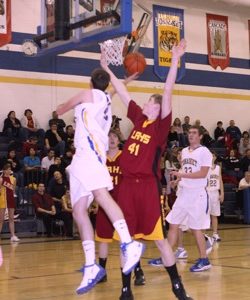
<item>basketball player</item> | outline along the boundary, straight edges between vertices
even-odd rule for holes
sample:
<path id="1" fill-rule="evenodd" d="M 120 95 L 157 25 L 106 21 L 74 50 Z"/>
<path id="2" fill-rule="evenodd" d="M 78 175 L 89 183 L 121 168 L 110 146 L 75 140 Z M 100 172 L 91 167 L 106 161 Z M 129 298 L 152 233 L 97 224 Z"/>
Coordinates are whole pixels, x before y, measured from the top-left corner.
<path id="1" fill-rule="evenodd" d="M 127 117 L 133 122 L 134 127 L 127 141 L 124 146 L 120 160 L 120 164 L 123 177 L 119 189 L 118 202 L 123 212 L 128 223 L 130 234 L 136 238 L 141 238 L 155 241 L 161 253 L 165 268 L 171 279 L 173 291 L 177 298 L 182 300 L 191 299 L 187 296 L 177 271 L 174 254 L 167 240 L 164 236 L 162 217 L 160 203 L 160 192 L 159 185 L 161 173 L 160 166 L 160 158 L 165 147 L 171 121 L 171 101 L 172 93 L 177 74 L 178 62 L 185 51 L 186 44 L 183 39 L 179 44 L 173 47 L 172 54 L 172 62 L 164 88 L 163 96 L 156 94 L 151 96 L 149 100 L 142 109 L 134 102 L 123 84 L 119 81 L 108 67 L 104 57 L 101 60 L 102 67 L 110 74 L 112 83 L 118 95 L 121 99 L 128 109 Z M 120 300 L 130 300 L 134 299 L 131 289 L 131 273 L 122 275 L 123 286 Z"/>
<path id="2" fill-rule="evenodd" d="M 73 216 L 78 226 L 85 255 L 85 263 L 83 279 L 76 291 L 79 295 L 87 292 L 99 281 L 104 277 L 106 273 L 104 269 L 95 263 L 95 249 L 93 228 L 88 215 L 88 208 L 94 197 L 96 201 L 105 211 L 119 235 L 121 239 L 121 246 L 123 250 L 125 263 L 123 269 L 124 274 L 130 273 L 132 269 L 136 266 L 144 250 L 144 245 L 131 239 L 125 219 L 120 209 L 110 195 L 108 190 L 112 189 L 112 181 L 106 166 L 106 152 L 108 149 L 108 134 L 111 124 L 111 101 L 109 96 L 104 92 L 108 86 L 110 81 L 110 77 L 108 73 L 100 68 L 92 72 L 90 84 L 90 89 L 81 92 L 66 102 L 58 106 L 57 111 L 59 116 L 74 108 L 75 112 L 76 127 L 74 140 L 76 152 L 69 167 L 70 185 L 71 198 L 73 210 Z M 110 82 L 113 84 L 112 77 Z"/>
<path id="3" fill-rule="evenodd" d="M 178 196 L 171 210 L 166 219 L 170 224 L 168 239 L 171 246 L 174 247 L 177 241 L 179 225 L 184 221 L 191 230 L 196 240 L 199 251 L 200 258 L 197 261 L 190 269 L 191 272 L 200 272 L 212 268 L 206 254 L 206 242 L 202 230 L 210 229 L 209 203 L 208 196 L 206 191 L 208 171 L 212 165 L 212 154 L 207 148 L 201 145 L 202 132 L 201 127 L 193 126 L 189 129 L 188 138 L 190 146 L 183 149 L 181 156 L 181 170 L 171 172 L 172 176 L 176 176 L 180 180 L 179 185 Z"/>
<path id="4" fill-rule="evenodd" d="M 111 130 L 109 133 L 109 149 L 107 153 L 107 166 L 113 182 L 114 187 L 110 194 L 116 202 L 118 198 L 118 192 L 122 174 L 120 168 L 120 159 L 122 152 L 119 148 L 119 145 L 121 141 L 119 134 L 116 130 Z M 96 239 L 99 243 L 99 263 L 105 270 L 107 261 L 108 253 L 108 245 L 113 241 L 114 229 L 111 223 L 102 208 L 99 208 L 97 213 L 96 222 Z M 135 269 L 135 285 L 145 285 L 145 280 L 144 275 L 139 263 Z M 107 282 L 107 276 L 106 276 L 99 282 Z"/>
<path id="5" fill-rule="evenodd" d="M 219 165 L 215 164 L 216 158 L 217 158 L 215 153 L 211 153 L 213 154 L 212 166 L 209 171 L 208 174 L 208 184 L 207 189 L 209 198 L 210 210 L 211 220 L 213 233 L 212 237 L 216 242 L 221 241 L 221 239 L 218 233 L 218 215 L 219 217 L 221 213 L 220 210 L 220 206 L 222 202 L 223 204 L 224 198 L 224 188 L 221 173 L 221 169 Z"/>

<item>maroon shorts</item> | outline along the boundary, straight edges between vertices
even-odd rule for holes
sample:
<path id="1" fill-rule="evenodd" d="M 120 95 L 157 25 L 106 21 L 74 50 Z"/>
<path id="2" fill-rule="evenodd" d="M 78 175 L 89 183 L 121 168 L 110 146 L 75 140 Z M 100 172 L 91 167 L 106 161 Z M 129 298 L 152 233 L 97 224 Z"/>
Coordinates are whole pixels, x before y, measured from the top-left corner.
<path id="1" fill-rule="evenodd" d="M 98 209 L 98 210 L 96 218 L 96 225 L 95 240 L 99 242 L 112 242 L 114 233 L 114 228 L 111 222 L 108 217 L 104 211 L 100 206 Z M 116 202 L 117 197 L 117 193 L 112 191 L 113 192 L 110 192 L 111 195 Z"/>
<path id="2" fill-rule="evenodd" d="M 152 178 L 143 179 L 133 178 L 123 178 L 119 186 L 118 203 L 122 210 L 124 214 L 131 236 L 138 239 L 142 238 L 146 240 L 160 240 L 164 239 L 165 235 L 164 222 L 163 207 L 163 203 L 161 203 L 159 188 L 159 185 L 156 179 L 152 177 Z M 115 236 L 117 239 L 117 234 Z"/>

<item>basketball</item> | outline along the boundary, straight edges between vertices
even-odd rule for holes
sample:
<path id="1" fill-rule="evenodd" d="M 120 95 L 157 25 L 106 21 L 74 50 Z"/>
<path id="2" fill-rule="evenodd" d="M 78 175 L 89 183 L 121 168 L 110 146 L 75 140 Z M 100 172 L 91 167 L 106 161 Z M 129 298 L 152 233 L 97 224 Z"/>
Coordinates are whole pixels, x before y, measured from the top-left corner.
<path id="1" fill-rule="evenodd" d="M 127 74 L 130 75 L 131 75 L 138 72 L 140 74 L 142 74 L 144 71 L 146 67 L 146 61 L 144 55 L 138 52 L 133 52 L 135 53 L 129 53 L 125 58 L 123 64 Z"/>

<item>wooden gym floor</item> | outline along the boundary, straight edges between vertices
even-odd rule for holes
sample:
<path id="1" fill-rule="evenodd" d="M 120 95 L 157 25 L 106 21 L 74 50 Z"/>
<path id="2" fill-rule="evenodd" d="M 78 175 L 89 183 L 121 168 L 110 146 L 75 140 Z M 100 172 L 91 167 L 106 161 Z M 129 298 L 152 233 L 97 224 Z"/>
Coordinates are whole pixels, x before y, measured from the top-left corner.
<path id="1" fill-rule="evenodd" d="M 73 292 L 81 280 L 81 274 L 77 271 L 83 263 L 83 256 L 80 241 L 38 238 L 24 239 L 17 245 L 10 245 L 8 240 L 0 241 L 5 261 L 0 269 L 0 300 L 36 300 L 41 299 L 48 300 L 52 299 L 69 300 L 77 299 L 100 300 L 118 300 L 120 293 L 120 275 L 118 249 L 117 244 L 113 243 L 110 248 L 110 254 L 107 267 L 108 275 L 108 282 L 100 284 L 86 295 L 78 296 Z M 197 251 L 194 245 L 194 241 L 190 234 L 185 234 L 185 242 L 189 255 L 189 260 L 178 262 L 178 267 L 189 294 L 196 300 L 241 300 L 250 299 L 250 227 L 241 225 L 224 225 L 220 232 L 223 241 L 215 246 L 210 258 L 213 268 L 207 272 L 193 274 L 189 272 L 189 268 L 197 257 Z M 146 278 L 146 286 L 133 288 L 133 292 L 136 300 L 155 300 L 166 299 L 171 300 L 175 299 L 170 290 L 170 282 L 164 269 L 147 266 L 147 260 L 154 257 L 158 257 L 159 253 L 154 244 L 150 242 L 142 259 L 142 263 Z"/>

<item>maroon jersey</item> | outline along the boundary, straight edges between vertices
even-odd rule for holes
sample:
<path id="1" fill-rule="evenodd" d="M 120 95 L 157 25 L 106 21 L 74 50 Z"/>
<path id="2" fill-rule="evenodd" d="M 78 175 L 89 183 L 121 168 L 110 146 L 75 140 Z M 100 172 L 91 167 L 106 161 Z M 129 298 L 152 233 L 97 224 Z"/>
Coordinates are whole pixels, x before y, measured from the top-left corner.
<path id="1" fill-rule="evenodd" d="M 120 161 L 121 170 L 124 177 L 137 177 L 142 178 L 150 176 L 156 176 L 161 179 L 160 162 L 161 155 L 165 148 L 171 122 L 171 114 L 162 120 L 160 116 L 155 120 L 153 121 L 148 120 L 146 116 L 142 114 L 142 110 L 134 101 L 130 101 L 127 116 L 133 122 L 134 126 L 133 130 L 125 144 L 123 150 Z"/>
<path id="2" fill-rule="evenodd" d="M 112 191 L 111 192 L 114 198 L 116 198 L 118 191 L 118 187 L 121 180 L 121 172 L 120 163 L 120 159 L 122 152 L 123 151 L 119 151 L 114 158 L 110 158 L 107 154 L 107 160 L 106 164 L 111 177 L 112 177 L 113 185 L 114 187 Z"/>

